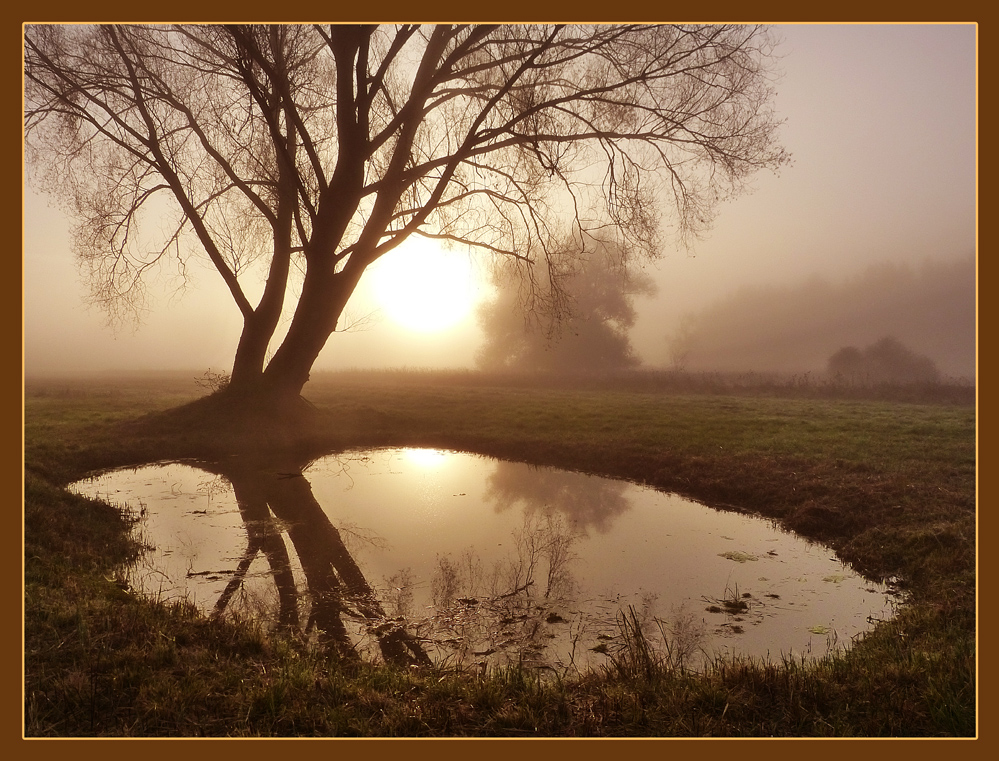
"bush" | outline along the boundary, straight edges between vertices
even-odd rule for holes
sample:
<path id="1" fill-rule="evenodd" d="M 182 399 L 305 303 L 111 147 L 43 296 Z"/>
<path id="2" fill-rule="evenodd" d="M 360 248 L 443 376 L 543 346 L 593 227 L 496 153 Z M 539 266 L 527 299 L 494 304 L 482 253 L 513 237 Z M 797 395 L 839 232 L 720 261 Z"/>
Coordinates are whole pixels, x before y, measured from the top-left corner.
<path id="1" fill-rule="evenodd" d="M 858 383 L 935 383 L 940 381 L 940 373 L 934 361 L 928 357 L 917 354 L 892 337 L 885 337 L 862 350 L 852 346 L 841 348 L 828 359 L 828 374 L 837 379 Z"/>

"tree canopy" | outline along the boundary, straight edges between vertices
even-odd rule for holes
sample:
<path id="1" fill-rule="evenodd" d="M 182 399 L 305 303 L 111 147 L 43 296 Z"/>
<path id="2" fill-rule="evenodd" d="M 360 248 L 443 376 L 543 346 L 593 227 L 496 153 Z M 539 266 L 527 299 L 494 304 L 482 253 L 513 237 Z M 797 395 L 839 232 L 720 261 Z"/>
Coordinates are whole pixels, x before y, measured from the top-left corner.
<path id="1" fill-rule="evenodd" d="M 632 257 L 658 257 L 665 228 L 682 241 L 707 229 L 721 201 L 742 190 L 748 178 L 761 168 L 775 170 L 787 161 L 773 111 L 774 41 L 767 27 L 741 25 L 325 25 L 204 25 L 28 26 L 24 35 L 26 161 L 34 183 L 61 198 L 74 221 L 74 244 L 95 301 L 120 316 L 141 305 L 148 273 L 171 263 L 185 276 L 193 257 L 207 257 L 226 285 L 245 325 L 234 358 L 231 387 L 296 399 L 365 269 L 414 233 L 520 261 L 528 284 L 558 302 L 560 277 L 580 252 L 565 242 L 610 235 Z M 271 347 L 283 310 L 294 315 L 279 347 Z"/>
<path id="2" fill-rule="evenodd" d="M 632 299 L 637 295 L 654 295 L 654 283 L 647 274 L 629 269 L 625 264 L 627 257 L 619 247 L 606 241 L 598 240 L 591 244 L 589 255 L 578 257 L 576 269 L 566 275 L 559 288 L 566 296 L 565 312 L 557 315 L 532 309 L 519 288 L 521 280 L 510 267 L 496 268 L 492 279 L 497 295 L 479 308 L 479 320 L 486 338 L 477 356 L 477 362 L 482 369 L 497 370 L 541 371 L 572 374 L 622 370 L 636 366 L 639 362 L 632 349 L 628 333 L 637 318 Z"/>

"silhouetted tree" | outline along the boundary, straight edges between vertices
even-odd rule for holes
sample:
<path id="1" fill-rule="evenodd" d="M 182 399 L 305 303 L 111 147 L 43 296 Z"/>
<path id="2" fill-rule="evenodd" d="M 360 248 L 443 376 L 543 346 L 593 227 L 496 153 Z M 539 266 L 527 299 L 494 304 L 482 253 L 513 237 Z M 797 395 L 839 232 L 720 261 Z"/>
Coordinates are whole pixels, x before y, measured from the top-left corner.
<path id="1" fill-rule="evenodd" d="M 477 356 L 478 365 L 484 369 L 553 371 L 566 373 L 624 369 L 639 364 L 630 344 L 628 333 L 636 318 L 633 301 L 635 295 L 655 293 L 653 281 L 647 275 L 630 271 L 625 264 L 626 258 L 616 245 L 599 240 L 585 260 L 579 259 L 575 270 L 565 276 L 557 288 L 565 299 L 557 320 L 549 312 L 533 307 L 518 287 L 521 281 L 509 268 L 495 269 L 493 281 L 498 290 L 496 297 L 480 306 L 479 318 L 486 339 Z"/>
<path id="2" fill-rule="evenodd" d="M 580 252 L 563 248 L 568 235 L 583 241 L 591 230 L 612 231 L 630 257 L 658 255 L 661 212 L 668 203 L 680 238 L 698 234 L 710 224 L 719 201 L 739 192 L 747 178 L 761 168 L 775 169 L 786 162 L 772 109 L 772 37 L 765 27 L 744 25 L 436 25 L 387 26 L 207 25 L 26 26 L 24 56 L 27 159 L 33 181 L 61 198 L 75 221 L 75 246 L 96 301 L 120 317 L 141 305 L 146 275 L 171 260 L 185 276 L 190 258 L 203 253 L 223 279 L 244 321 L 226 394 L 269 409 L 295 407 L 304 383 L 366 268 L 413 233 L 464 244 L 522 261 L 530 286 L 545 283 L 556 306 L 562 274 Z M 267 362 L 272 339 L 291 293 L 297 297 L 287 334 Z"/>
<path id="3" fill-rule="evenodd" d="M 906 347 L 894 337 L 885 337 L 862 350 L 852 346 L 842 348 L 831 356 L 828 363 L 828 374 L 853 382 L 886 383 L 939 382 L 940 374 L 935 362 L 928 357 L 917 354 Z"/>

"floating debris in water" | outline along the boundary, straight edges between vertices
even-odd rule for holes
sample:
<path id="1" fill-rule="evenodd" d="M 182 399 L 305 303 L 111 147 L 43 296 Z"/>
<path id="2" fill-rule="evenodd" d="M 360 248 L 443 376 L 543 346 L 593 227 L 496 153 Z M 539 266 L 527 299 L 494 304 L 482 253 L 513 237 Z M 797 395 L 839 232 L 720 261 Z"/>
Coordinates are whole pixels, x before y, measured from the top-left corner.
<path id="1" fill-rule="evenodd" d="M 754 555 L 738 551 L 726 551 L 728 552 L 719 553 L 719 556 L 736 562 L 743 563 L 749 561 L 756 561 L 759 559 Z"/>

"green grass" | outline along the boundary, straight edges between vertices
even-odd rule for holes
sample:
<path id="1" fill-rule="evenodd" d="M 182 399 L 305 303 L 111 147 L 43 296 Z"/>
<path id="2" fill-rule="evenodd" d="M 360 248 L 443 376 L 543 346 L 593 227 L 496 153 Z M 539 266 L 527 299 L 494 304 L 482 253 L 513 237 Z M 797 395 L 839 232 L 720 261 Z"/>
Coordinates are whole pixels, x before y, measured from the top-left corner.
<path id="1" fill-rule="evenodd" d="M 910 600 L 895 619 L 880 624 L 847 653 L 817 663 L 718 661 L 704 674 L 686 674 L 655 637 L 621 620 L 626 647 L 599 673 L 548 680 L 523 669 L 501 669 L 487 675 L 337 662 L 326 654 L 246 625 L 204 620 L 189 607 L 139 599 L 124 588 L 122 566 L 141 549 L 127 535 L 132 516 L 119 509 L 70 495 L 62 487 L 92 470 L 184 456 L 209 456 L 229 444 L 157 414 L 202 394 L 192 378 L 33 382 L 25 387 L 25 733 L 29 735 L 620 736 L 967 736 L 976 734 L 975 560 L 975 408 L 948 389 L 941 403 L 913 402 L 911 390 L 899 395 L 825 389 L 709 383 L 663 390 L 644 378 L 621 391 L 602 383 L 564 384 L 458 374 L 341 373 L 315 379 L 305 391 L 322 416 L 322 429 L 309 445 L 317 451 L 384 445 L 423 445 L 457 449 L 645 482 L 717 506 L 753 510 L 835 548 L 841 556 L 872 577 L 902 579 Z"/>

